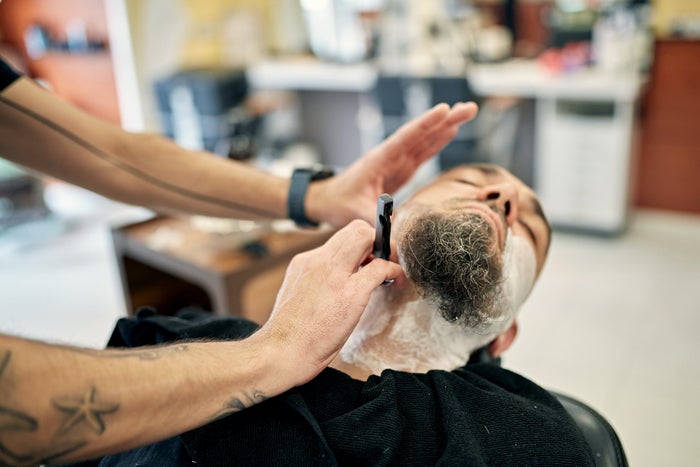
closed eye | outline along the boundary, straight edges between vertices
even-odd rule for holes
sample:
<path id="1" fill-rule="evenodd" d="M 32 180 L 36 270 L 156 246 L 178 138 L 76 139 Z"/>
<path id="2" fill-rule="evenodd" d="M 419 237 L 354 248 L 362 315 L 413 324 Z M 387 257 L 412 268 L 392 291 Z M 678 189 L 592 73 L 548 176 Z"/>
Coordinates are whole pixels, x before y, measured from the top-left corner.
<path id="1" fill-rule="evenodd" d="M 536 237 L 533 230 L 532 229 L 527 223 L 520 219 L 516 220 L 526 231 L 528 235 L 532 240 L 534 245 L 536 249 L 538 245 L 538 243 Z"/>

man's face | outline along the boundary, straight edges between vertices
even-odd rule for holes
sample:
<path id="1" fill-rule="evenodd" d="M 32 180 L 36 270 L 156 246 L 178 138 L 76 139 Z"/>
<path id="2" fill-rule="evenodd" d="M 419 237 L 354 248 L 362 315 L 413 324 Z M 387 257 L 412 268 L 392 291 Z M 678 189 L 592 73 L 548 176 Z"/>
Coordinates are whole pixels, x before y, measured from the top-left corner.
<path id="1" fill-rule="evenodd" d="M 404 206 L 414 203 L 420 203 L 434 210 L 459 211 L 473 213 L 489 224 L 493 230 L 493 246 L 497 253 L 503 253 L 506 231 L 510 227 L 512 235 L 524 238 L 532 248 L 536 258 L 536 273 L 540 273 L 545 261 L 550 242 L 551 230 L 534 191 L 511 173 L 500 167 L 492 165 L 479 164 L 461 166 L 444 173 L 429 185 L 414 194 Z"/>
<path id="2" fill-rule="evenodd" d="M 450 170 L 413 196 L 397 210 L 395 221 L 400 260 L 408 276 L 416 285 L 420 293 L 438 306 L 444 318 L 451 322 L 460 322 L 469 328 L 485 330 L 509 322 L 529 292 L 544 263 L 549 243 L 550 231 L 534 192 L 517 178 L 503 169 L 489 165 L 470 165 Z"/>

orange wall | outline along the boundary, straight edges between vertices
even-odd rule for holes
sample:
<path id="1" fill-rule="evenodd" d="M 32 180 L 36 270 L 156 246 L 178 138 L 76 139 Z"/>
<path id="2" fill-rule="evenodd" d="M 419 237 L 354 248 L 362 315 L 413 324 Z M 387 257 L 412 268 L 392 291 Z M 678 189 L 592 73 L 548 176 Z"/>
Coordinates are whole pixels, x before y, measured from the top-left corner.
<path id="1" fill-rule="evenodd" d="M 88 39 L 108 43 L 107 25 L 103 2 L 98 0 L 4 0 L 0 5 L 0 29 L 3 41 L 18 49 L 27 62 L 27 67 L 31 76 L 47 81 L 58 95 L 93 114 L 118 124 L 119 120 L 119 111 L 110 51 L 75 54 L 52 51 L 37 60 L 29 60 L 24 45 L 24 33 L 32 24 L 40 24 L 48 30 L 52 36 L 64 41 L 66 25 L 77 18 L 85 21 Z"/>
<path id="2" fill-rule="evenodd" d="M 700 40 L 656 40 L 654 61 L 649 86 L 643 104 L 641 144 L 637 183 L 636 204 L 643 207 L 700 214 L 700 128 L 697 117 L 700 113 Z"/>

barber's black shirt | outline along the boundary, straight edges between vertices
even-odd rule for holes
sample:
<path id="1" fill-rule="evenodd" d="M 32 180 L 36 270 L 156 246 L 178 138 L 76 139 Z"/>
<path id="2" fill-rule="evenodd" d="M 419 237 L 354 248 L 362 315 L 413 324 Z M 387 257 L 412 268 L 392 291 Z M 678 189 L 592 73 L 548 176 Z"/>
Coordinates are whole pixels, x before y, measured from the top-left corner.
<path id="1" fill-rule="evenodd" d="M 101 466 L 239 465 L 310 466 L 324 465 L 373 466 L 428 466 L 432 465 L 467 466 L 593 466 L 591 451 L 574 422 L 554 397 L 531 381 L 495 365 L 473 364 L 452 372 L 440 371 L 416 374 L 387 370 L 365 382 L 355 380 L 340 371 L 327 369 L 311 382 L 228 417 L 177 437 L 123 454 L 102 459 Z M 255 325 L 243 320 L 232 318 L 214 320 L 195 314 L 176 318 L 140 315 L 138 320 L 126 319 L 119 322 L 110 345 L 127 346 L 154 344 L 178 339 L 215 338 L 242 338 L 255 330 Z M 187 411 L 186 404 L 172 409 Z"/>
<path id="2" fill-rule="evenodd" d="M 0 93 L 8 86 L 21 76 L 16 72 L 0 58 Z"/>

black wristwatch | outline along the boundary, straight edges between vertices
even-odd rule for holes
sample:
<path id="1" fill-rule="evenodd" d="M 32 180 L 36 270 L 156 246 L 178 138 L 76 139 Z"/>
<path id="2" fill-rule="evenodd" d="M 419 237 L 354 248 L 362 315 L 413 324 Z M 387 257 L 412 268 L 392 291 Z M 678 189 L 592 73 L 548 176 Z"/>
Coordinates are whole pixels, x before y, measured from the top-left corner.
<path id="1" fill-rule="evenodd" d="M 326 179 L 334 175 L 334 171 L 327 169 L 296 169 L 292 174 L 288 196 L 288 210 L 289 216 L 299 227 L 314 227 L 320 224 L 309 220 L 306 215 L 304 206 L 304 202 L 308 186 L 310 182 Z"/>

